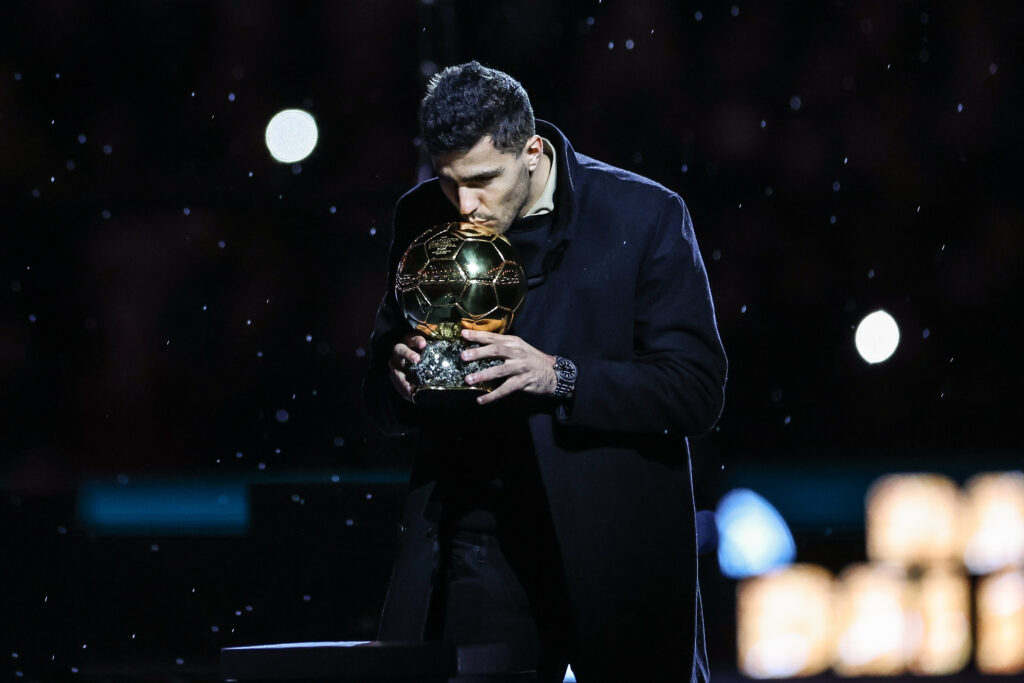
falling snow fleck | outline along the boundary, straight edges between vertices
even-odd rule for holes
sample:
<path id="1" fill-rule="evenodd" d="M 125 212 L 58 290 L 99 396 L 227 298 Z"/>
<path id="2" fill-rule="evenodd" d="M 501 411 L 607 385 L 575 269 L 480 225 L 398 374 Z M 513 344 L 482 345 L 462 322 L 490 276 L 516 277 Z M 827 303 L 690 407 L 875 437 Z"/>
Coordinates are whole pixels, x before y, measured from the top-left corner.
<path id="1" fill-rule="evenodd" d="M 793 95 L 789 102 L 790 108 L 795 111 L 801 110 L 802 104 L 802 100 L 799 96 Z"/>
<path id="2" fill-rule="evenodd" d="M 87 138 L 85 134 L 79 134 L 77 137 L 77 142 L 78 140 L 79 144 L 84 144 L 87 140 Z"/>
<path id="3" fill-rule="evenodd" d="M 333 445 L 336 447 L 340 447 L 344 446 L 345 440 L 342 436 L 338 436 L 333 439 Z"/>
<path id="4" fill-rule="evenodd" d="M 370 236 L 375 236 L 377 232 L 376 228 L 375 227 L 371 227 L 369 231 Z"/>
<path id="5" fill-rule="evenodd" d="M 22 74 L 20 73 L 15 73 L 14 75 L 14 79 L 17 81 L 21 81 L 22 79 Z"/>
<path id="6" fill-rule="evenodd" d="M 627 50 L 632 50 L 634 47 L 634 42 L 631 38 L 625 41 L 625 46 Z"/>
<path id="7" fill-rule="evenodd" d="M 358 348 L 357 348 L 355 352 L 357 357 L 361 358 L 365 356 L 366 352 L 364 348 L 360 347 Z"/>
<path id="8" fill-rule="evenodd" d="M 331 214 L 335 214 L 337 210 L 336 206 L 333 205 L 329 207 L 329 213 Z"/>
<path id="9" fill-rule="evenodd" d="M 208 308 L 207 305 L 203 305 L 202 308 L 203 311 L 207 311 Z"/>
<path id="10" fill-rule="evenodd" d="M 189 216 L 190 214 L 190 210 L 187 206 L 183 209 L 183 213 L 185 216 Z"/>
<path id="11" fill-rule="evenodd" d="M 683 164 L 681 167 L 681 172 L 685 174 L 686 173 L 688 172 L 688 166 L 687 164 Z"/>
<path id="12" fill-rule="evenodd" d="M 870 269 L 867 274 L 868 279 L 873 279 L 875 276 L 875 271 L 872 269 Z"/>
<path id="13" fill-rule="evenodd" d="M 611 50 L 614 48 L 614 43 L 613 41 L 609 41 L 608 45 L 608 49 Z"/>
<path id="14" fill-rule="evenodd" d="M 106 155 L 110 155 L 112 152 L 112 146 L 108 144 L 103 146 L 103 153 Z"/>
<path id="15" fill-rule="evenodd" d="M 695 21 L 699 22 L 702 21 L 703 17 L 703 13 L 699 10 L 694 13 L 694 17 Z"/>
<path id="16" fill-rule="evenodd" d="M 791 421 L 791 416 L 789 416 L 787 415 L 784 419 L 784 424 L 789 425 Z"/>
<path id="17" fill-rule="evenodd" d="M 33 323 L 37 322 L 37 318 L 34 314 L 30 314 L 28 317 L 29 321 Z"/>
<path id="18" fill-rule="evenodd" d="M 747 305 L 742 305 L 740 309 L 741 314 L 742 313 L 746 313 L 748 308 Z"/>
<path id="19" fill-rule="evenodd" d="M 181 657 L 175 659 L 176 664 L 181 665 L 185 664 L 183 658 L 179 658 Z"/>
<path id="20" fill-rule="evenodd" d="M 157 544 L 153 544 L 149 547 L 152 552 L 156 552 L 159 551 L 159 545 Z"/>
<path id="21" fill-rule="evenodd" d="M 258 463 L 257 468 L 262 471 L 265 470 L 266 467 L 265 463 L 261 462 L 262 463 Z"/>
<path id="22" fill-rule="evenodd" d="M 843 159 L 843 163 L 845 166 L 848 162 L 848 157 L 844 157 Z"/>
<path id="23" fill-rule="evenodd" d="M 50 181 L 51 183 L 55 182 L 55 177 L 53 176 L 50 177 Z"/>
<path id="24" fill-rule="evenodd" d="M 840 188 L 840 182 L 838 181 L 834 181 L 832 185 L 832 189 L 834 192 L 838 192 Z"/>
<path id="25" fill-rule="evenodd" d="M 589 26 L 593 26 L 595 22 L 595 18 L 592 16 L 588 16 L 586 19 L 586 24 Z"/>
<path id="26" fill-rule="evenodd" d="M 234 102 L 236 98 L 235 93 L 231 92 L 233 93 L 229 93 L 227 97 L 228 101 L 233 102 Z"/>
<path id="27" fill-rule="evenodd" d="M 994 75 L 997 73 L 998 67 L 995 63 L 990 63 L 988 67 L 988 71 L 990 75 Z"/>
<path id="28" fill-rule="evenodd" d="M 66 170 L 71 171 L 75 170 L 76 166 L 75 162 L 72 160 L 68 160 L 66 163 Z"/>
<path id="29" fill-rule="evenodd" d="M 922 338 L 924 339 L 928 339 L 930 335 L 930 330 L 926 327 L 922 332 Z"/>
<path id="30" fill-rule="evenodd" d="M 224 240 L 220 240 L 219 242 L 218 240 L 218 246 L 220 249 L 224 249 L 226 247 L 226 243 Z"/>
<path id="31" fill-rule="evenodd" d="M 336 474 L 331 476 L 331 479 L 332 483 L 336 483 L 340 482 L 340 476 Z"/>
<path id="32" fill-rule="evenodd" d="M 263 352 L 261 351 L 257 351 L 257 356 L 258 358 L 262 358 L 263 356 Z"/>
<path id="33" fill-rule="evenodd" d="M 349 527 L 353 526 L 354 524 L 354 520 L 352 519 L 346 519 L 345 521 L 345 525 Z"/>
<path id="34" fill-rule="evenodd" d="M 39 198 L 40 196 L 40 192 L 38 188 L 34 188 L 31 192 L 31 196 L 34 198 Z"/>
<path id="35" fill-rule="evenodd" d="M 760 126 L 762 129 L 766 128 L 766 120 L 764 119 L 763 118 L 760 122 Z"/>
<path id="36" fill-rule="evenodd" d="M 739 7 L 735 5 L 731 7 L 730 12 L 733 17 L 735 17 L 739 15 Z"/>
<path id="37" fill-rule="evenodd" d="M 830 224 L 834 224 L 837 222 L 837 218 L 835 215 L 831 215 L 829 220 Z"/>
<path id="38" fill-rule="evenodd" d="M 254 174 L 252 173 L 254 172 L 250 171 L 248 173 L 248 177 L 251 178 L 252 178 Z"/>
<path id="39" fill-rule="evenodd" d="M 307 342 L 311 342 L 312 340 L 312 336 L 311 334 L 307 334 L 305 338 L 306 343 Z"/>
<path id="40" fill-rule="evenodd" d="M 275 414 L 275 419 L 280 423 L 284 423 L 288 421 L 289 417 L 289 413 L 283 409 L 278 409 Z"/>

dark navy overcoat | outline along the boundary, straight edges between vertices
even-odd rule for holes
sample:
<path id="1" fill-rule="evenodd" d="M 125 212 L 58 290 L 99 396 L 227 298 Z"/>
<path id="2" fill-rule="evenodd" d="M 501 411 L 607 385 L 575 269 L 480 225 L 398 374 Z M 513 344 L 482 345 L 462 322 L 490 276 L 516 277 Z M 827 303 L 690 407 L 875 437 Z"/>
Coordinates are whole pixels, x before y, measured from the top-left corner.
<path id="1" fill-rule="evenodd" d="M 577 669 L 599 672 L 609 680 L 686 680 L 703 678 L 703 625 L 700 607 L 693 494 L 687 436 L 709 432 L 722 410 L 727 363 L 717 328 L 710 290 L 687 207 L 679 195 L 650 180 L 575 152 L 566 138 L 556 127 L 538 120 L 538 133 L 551 141 L 557 152 L 557 192 L 546 279 L 531 291 L 512 331 L 538 349 L 573 359 L 580 370 L 570 412 L 551 407 L 529 416 L 529 428 L 561 553 L 580 646 Z M 424 437 L 414 468 L 403 520 L 396 563 L 378 634 L 384 640 L 421 640 L 439 552 L 436 537 L 440 511 L 432 499 L 436 461 L 429 440 Z M 408 243 L 429 226 L 459 218 L 433 178 L 403 196 L 396 206 L 388 286 L 373 329 L 371 370 L 363 386 L 369 414 L 386 432 L 405 433 L 417 428 L 417 408 L 399 398 L 386 377 L 391 346 L 409 330 L 394 297 L 394 270 Z"/>

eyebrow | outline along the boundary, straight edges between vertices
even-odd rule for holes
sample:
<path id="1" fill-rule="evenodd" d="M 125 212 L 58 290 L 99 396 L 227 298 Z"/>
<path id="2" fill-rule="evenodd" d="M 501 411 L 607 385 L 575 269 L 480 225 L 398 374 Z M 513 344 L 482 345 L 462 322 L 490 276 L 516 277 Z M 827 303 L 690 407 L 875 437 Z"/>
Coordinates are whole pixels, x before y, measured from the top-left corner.
<path id="1" fill-rule="evenodd" d="M 503 169 L 497 166 L 496 168 L 488 169 L 460 179 L 451 179 L 464 184 L 486 181 L 490 180 L 499 176 L 503 173 Z"/>

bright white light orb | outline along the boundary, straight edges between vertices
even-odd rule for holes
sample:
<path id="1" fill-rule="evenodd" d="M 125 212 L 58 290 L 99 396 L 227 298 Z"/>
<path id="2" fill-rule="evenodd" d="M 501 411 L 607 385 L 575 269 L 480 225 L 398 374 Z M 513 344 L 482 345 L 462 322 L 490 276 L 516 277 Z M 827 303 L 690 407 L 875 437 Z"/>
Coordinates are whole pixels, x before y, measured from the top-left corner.
<path id="1" fill-rule="evenodd" d="M 268 123 L 265 134 L 265 141 L 272 158 L 283 163 L 296 163 L 308 157 L 318 142 L 318 130 L 315 120 L 308 112 L 298 109 L 286 109 L 276 114 Z"/>
<path id="2" fill-rule="evenodd" d="M 866 316 L 858 325 L 855 335 L 855 345 L 859 354 L 868 364 L 876 364 L 887 360 L 895 351 L 899 343 L 900 335 L 898 325 L 891 315 L 883 310 L 878 310 Z"/>

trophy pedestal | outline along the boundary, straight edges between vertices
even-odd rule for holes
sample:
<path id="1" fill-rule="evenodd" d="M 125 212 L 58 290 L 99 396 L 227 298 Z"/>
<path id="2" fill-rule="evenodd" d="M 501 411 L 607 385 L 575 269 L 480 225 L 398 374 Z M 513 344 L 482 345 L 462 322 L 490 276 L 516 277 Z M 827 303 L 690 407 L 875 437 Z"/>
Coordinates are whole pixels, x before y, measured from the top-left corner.
<path id="1" fill-rule="evenodd" d="M 475 399 L 501 382 L 495 382 L 473 386 L 465 384 L 465 376 L 502 363 L 502 360 L 493 359 L 462 361 L 461 352 L 466 349 L 479 347 L 480 345 L 457 338 L 448 340 L 436 339 L 428 340 L 426 348 L 420 352 L 421 361 L 409 367 L 407 371 L 410 381 L 416 388 L 412 399 L 417 406 L 428 408 L 447 408 L 456 409 L 476 404 Z"/>
<path id="2" fill-rule="evenodd" d="M 508 646 L 502 643 L 458 646 L 451 643 L 429 642 L 327 642 L 291 643 L 223 648 L 221 652 L 221 677 L 228 681 L 296 681 L 327 680 L 348 683 L 536 683 L 535 672 L 513 672 L 512 652 Z"/>

